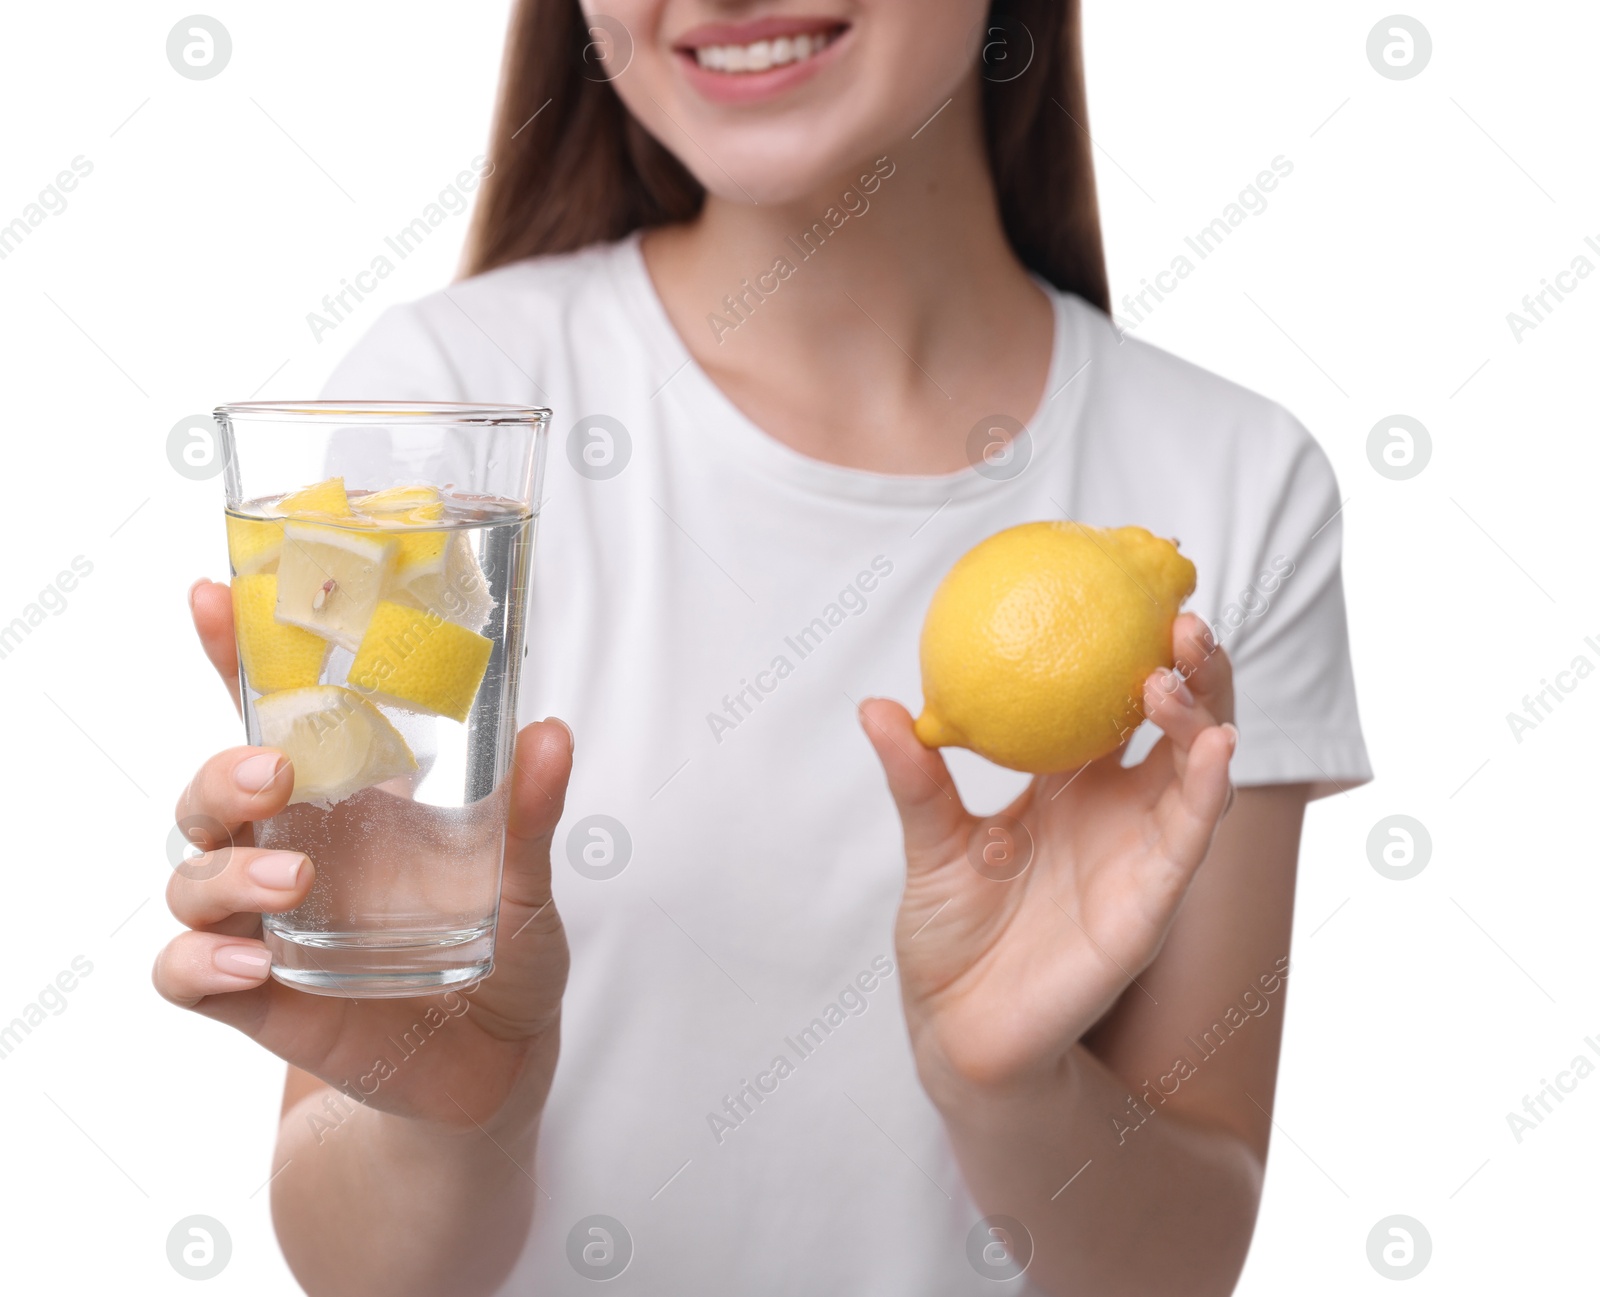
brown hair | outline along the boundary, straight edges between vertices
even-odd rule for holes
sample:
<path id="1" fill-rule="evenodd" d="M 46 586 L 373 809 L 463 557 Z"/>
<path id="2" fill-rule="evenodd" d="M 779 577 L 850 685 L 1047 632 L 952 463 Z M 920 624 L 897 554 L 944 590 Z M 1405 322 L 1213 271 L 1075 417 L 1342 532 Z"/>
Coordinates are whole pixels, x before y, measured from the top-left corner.
<path id="1" fill-rule="evenodd" d="M 690 220 L 702 205 L 705 190 L 684 166 L 630 115 L 594 60 L 593 28 L 575 0 L 517 0 L 510 23 L 490 150 L 493 171 L 485 179 L 473 218 L 465 259 L 465 272 L 475 274 L 530 256 L 569 252 L 643 228 Z M 1016 255 L 1033 273 L 1110 313 L 1087 117 L 1078 0 L 992 0 L 982 89 L 986 143 L 1004 228 Z M 1005 60 L 1030 56 L 1026 71 L 1012 76 Z M 1003 41 L 1004 59 L 989 60 Z"/>

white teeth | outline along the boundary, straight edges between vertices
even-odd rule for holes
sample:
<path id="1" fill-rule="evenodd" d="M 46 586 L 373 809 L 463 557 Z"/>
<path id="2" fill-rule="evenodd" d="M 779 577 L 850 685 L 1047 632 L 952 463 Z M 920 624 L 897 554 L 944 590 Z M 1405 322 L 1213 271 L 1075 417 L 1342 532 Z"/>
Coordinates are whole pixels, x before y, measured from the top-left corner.
<path id="1" fill-rule="evenodd" d="M 694 50 L 695 60 L 700 67 L 721 72 L 757 72 L 802 61 L 822 52 L 830 42 L 831 34 L 819 32 L 754 42 L 746 45 L 714 45 L 698 47 Z"/>

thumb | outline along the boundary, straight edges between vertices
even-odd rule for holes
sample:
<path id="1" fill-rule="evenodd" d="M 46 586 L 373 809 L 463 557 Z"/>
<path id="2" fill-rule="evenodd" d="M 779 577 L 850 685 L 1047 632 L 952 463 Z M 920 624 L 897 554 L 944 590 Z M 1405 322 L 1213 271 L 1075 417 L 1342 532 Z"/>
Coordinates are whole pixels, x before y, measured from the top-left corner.
<path id="1" fill-rule="evenodd" d="M 473 1001 L 480 1026 L 502 1038 L 530 1038 L 557 1023 L 568 969 L 568 950 L 551 892 L 550 847 L 560 817 L 572 765 L 572 735 L 564 723 L 550 718 L 523 728 L 518 734 L 510 777 L 510 803 L 504 848 L 501 896 L 492 976 L 482 983 Z"/>
<path id="2" fill-rule="evenodd" d="M 910 714 L 899 703 L 884 699 L 867 699 L 858 708 L 862 726 L 883 767 L 890 791 L 902 823 L 908 867 L 942 864 L 953 844 L 963 843 L 968 817 L 945 761 L 937 751 L 925 747 L 916 736 Z"/>
<path id="3" fill-rule="evenodd" d="M 554 717 L 524 727 L 518 734 L 513 757 L 508 821 L 505 840 L 501 922 L 517 930 L 523 925 L 541 926 L 535 915 L 554 928 L 557 924 L 551 900 L 550 848 L 554 830 L 561 817 L 571 768 L 574 743 L 570 728 Z"/>

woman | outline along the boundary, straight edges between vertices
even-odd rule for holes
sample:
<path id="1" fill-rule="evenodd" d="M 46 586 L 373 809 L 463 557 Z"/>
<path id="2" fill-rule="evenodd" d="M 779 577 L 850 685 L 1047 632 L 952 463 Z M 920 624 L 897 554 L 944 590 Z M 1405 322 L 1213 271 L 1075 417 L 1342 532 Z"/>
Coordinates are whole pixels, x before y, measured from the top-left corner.
<path id="1" fill-rule="evenodd" d="M 189 930 L 165 948 L 154 975 L 165 997 L 240 1028 L 290 1063 L 272 1193 L 277 1230 L 292 1268 L 312 1294 L 570 1292 L 616 1274 L 619 1292 L 949 1294 L 983 1291 L 1021 1266 L 1042 1293 L 1227 1293 L 1253 1230 L 1270 1127 L 1300 826 L 1308 798 L 1368 778 L 1347 658 L 1335 482 L 1313 440 L 1278 407 L 1119 333 L 1109 320 L 1073 5 L 969 0 L 620 0 L 587 21 L 572 0 L 523 0 L 513 22 L 491 160 L 463 282 L 383 316 L 330 382 L 330 397 L 537 402 L 558 414 L 522 697 L 566 716 L 521 731 L 495 973 L 466 997 L 442 997 L 447 1025 L 419 1049 L 394 1045 L 428 1005 L 306 997 L 268 979 L 258 919 L 305 896 L 317 862 L 241 847 L 213 880 L 175 878 L 169 901 Z M 1146 685 L 1150 721 L 1120 758 L 1029 782 L 982 764 L 922 748 L 898 699 L 917 697 L 916 634 L 933 588 L 956 556 L 1018 521 L 1064 517 L 1180 537 L 1200 585 L 1173 638 L 1179 669 Z M 277 753 L 240 747 L 207 761 L 179 805 L 247 831 L 286 802 L 292 777 Z M 208 656 L 236 688 L 228 588 L 202 580 L 190 598 Z M 1008 807 L 1020 874 L 980 874 L 987 811 Z M 362 1105 L 342 1097 L 382 1059 L 390 1066 Z"/>

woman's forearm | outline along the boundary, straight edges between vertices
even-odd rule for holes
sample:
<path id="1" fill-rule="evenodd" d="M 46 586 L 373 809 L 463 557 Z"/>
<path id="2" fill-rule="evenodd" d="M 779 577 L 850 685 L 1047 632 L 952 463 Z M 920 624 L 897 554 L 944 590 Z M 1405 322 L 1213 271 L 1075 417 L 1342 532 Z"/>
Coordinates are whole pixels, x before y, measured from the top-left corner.
<path id="1" fill-rule="evenodd" d="M 538 1116 L 490 1134 L 469 1126 L 465 1131 L 446 1130 L 351 1103 L 335 1128 L 326 1106 L 326 1088 L 301 1100 L 283 1116 L 276 1162 L 282 1169 L 273 1182 L 272 1207 L 278 1239 L 293 1272 L 310 1297 L 435 1296 L 441 1293 L 470 1297 L 493 1292 L 509 1272 L 526 1240 L 536 1198 L 543 1197 L 532 1180 Z"/>
<path id="2" fill-rule="evenodd" d="M 1128 1108 L 1129 1088 L 1082 1045 L 1073 1048 L 1058 1075 L 1036 1089 L 1000 1095 L 956 1087 L 931 1086 L 948 1128 L 966 1180 L 983 1213 L 1013 1217 L 1027 1228 L 1034 1244 L 1028 1279 L 1050 1294 L 1208 1297 L 1232 1292 L 1246 1255 L 1256 1217 L 1263 1167 L 1241 1136 L 1159 1111 L 1119 1141 L 1111 1117 L 1126 1128 L 1137 1121 Z"/>

